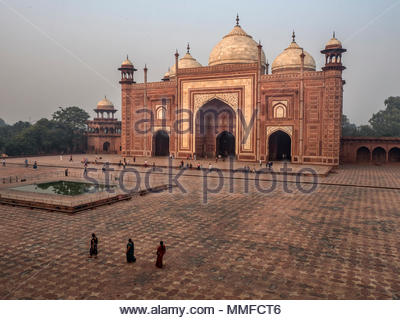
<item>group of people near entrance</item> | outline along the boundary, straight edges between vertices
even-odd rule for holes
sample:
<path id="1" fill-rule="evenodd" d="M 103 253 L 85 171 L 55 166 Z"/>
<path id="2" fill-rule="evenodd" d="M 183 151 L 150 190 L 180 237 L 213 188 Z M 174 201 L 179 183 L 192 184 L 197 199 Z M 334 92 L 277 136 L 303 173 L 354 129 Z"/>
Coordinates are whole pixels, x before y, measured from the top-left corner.
<path id="1" fill-rule="evenodd" d="M 156 254 L 156 267 L 161 268 L 163 267 L 163 258 L 166 252 L 166 247 L 163 242 L 164 241 L 160 241 L 160 243 L 157 249 Z M 127 263 L 132 263 L 136 261 L 136 258 L 134 254 L 134 243 L 131 238 L 130 240 L 129 238 L 126 249 L 126 255 Z M 90 257 L 94 257 L 97 258 L 98 250 L 98 239 L 94 232 L 92 236 L 90 244 L 90 249 L 89 253 Z"/>

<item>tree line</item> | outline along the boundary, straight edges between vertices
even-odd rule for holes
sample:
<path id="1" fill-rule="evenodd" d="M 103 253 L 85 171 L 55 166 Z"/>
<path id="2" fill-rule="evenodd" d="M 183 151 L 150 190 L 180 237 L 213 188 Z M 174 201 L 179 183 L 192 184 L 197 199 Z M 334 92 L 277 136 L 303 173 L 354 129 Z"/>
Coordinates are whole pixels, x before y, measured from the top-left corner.
<path id="1" fill-rule="evenodd" d="M 0 154 L 6 154 L 10 156 L 47 154 L 84 152 L 86 148 L 85 129 L 86 131 L 86 122 L 89 118 L 89 114 L 79 107 L 73 106 L 64 108 L 60 107 L 57 111 L 53 113 L 51 119 L 43 118 L 32 124 L 29 122 L 19 121 L 12 125 L 6 124 L 4 120 L 0 119 Z"/>
<path id="2" fill-rule="evenodd" d="M 400 137 L 400 96 L 396 97 L 389 97 L 384 101 L 385 109 L 381 110 L 373 115 L 370 119 L 368 124 L 358 126 L 351 122 L 346 115 L 342 115 L 342 136 L 351 136 L 382 137 Z"/>

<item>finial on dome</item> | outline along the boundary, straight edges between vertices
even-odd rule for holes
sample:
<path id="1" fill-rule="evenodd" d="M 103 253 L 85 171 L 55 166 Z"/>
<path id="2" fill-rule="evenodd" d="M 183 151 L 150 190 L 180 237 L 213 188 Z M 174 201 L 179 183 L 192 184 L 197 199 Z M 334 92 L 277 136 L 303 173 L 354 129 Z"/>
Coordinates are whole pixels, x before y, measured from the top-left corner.
<path id="1" fill-rule="evenodd" d="M 335 36 L 335 31 L 333 31 L 333 38 L 337 38 Z"/>
<path id="2" fill-rule="evenodd" d="M 126 60 L 129 60 L 128 55 L 127 53 Z"/>
<path id="3" fill-rule="evenodd" d="M 190 46 L 188 42 L 187 44 L 187 52 L 189 55 L 190 51 Z"/>
<path id="4" fill-rule="evenodd" d="M 239 26 L 239 16 L 237 13 L 236 22 L 236 26 Z"/>
<path id="5" fill-rule="evenodd" d="M 292 36 L 292 42 L 295 42 L 295 32 L 293 29 Z"/>

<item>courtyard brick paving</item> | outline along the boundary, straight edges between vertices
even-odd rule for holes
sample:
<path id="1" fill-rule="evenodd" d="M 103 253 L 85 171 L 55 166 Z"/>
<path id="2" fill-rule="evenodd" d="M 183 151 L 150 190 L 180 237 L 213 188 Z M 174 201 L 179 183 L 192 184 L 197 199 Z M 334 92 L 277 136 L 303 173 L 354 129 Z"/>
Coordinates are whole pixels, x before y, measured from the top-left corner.
<path id="1" fill-rule="evenodd" d="M 292 184 L 287 184 L 292 193 L 285 193 L 283 183 L 278 183 L 273 193 L 264 194 L 256 191 L 254 181 L 249 180 L 249 192 L 245 195 L 242 180 L 234 180 L 234 193 L 229 192 L 228 184 L 217 194 L 209 195 L 207 204 L 203 203 L 202 177 L 182 176 L 179 180 L 188 192 L 184 194 L 177 188 L 157 194 L 152 194 L 73 215 L 9 206 L 0 206 L 0 299 L 400 299 L 400 166 L 344 166 L 322 179 L 313 193 L 303 194 Z M 165 269 L 155 268 L 155 250 L 160 239 L 166 241 Z M 125 245 L 130 236 L 135 242 L 136 264 L 127 264 L 125 258 Z M 99 255 L 97 259 L 88 258 L 90 236 L 93 231 L 99 238 Z M 28 174 L 33 170 L 10 165 L 0 169 L 0 176 Z M 158 175 L 155 184 L 167 180 L 166 175 Z M 41 173 L 49 172 L 56 169 L 43 167 Z M 262 185 L 266 189 L 272 182 L 264 181 Z M 372 186 L 385 186 L 393 189 L 376 188 Z M 210 184 L 211 189 L 216 183 L 215 178 Z M 346 186 L 357 183 L 360 187 Z"/>

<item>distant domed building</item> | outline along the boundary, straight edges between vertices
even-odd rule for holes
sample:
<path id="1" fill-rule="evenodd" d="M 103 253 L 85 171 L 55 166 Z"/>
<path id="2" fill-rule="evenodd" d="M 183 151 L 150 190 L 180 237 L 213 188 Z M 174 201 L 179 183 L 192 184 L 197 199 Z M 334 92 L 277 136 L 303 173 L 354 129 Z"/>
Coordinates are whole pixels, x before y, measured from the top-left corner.
<path id="1" fill-rule="evenodd" d="M 98 102 L 97 106 L 94 110 L 97 116 L 92 120 L 87 121 L 88 128 L 87 135 L 87 151 L 90 153 L 102 154 L 103 153 L 121 153 L 121 122 L 117 120 L 114 116 L 117 111 L 114 107 L 113 103 L 105 97 L 105 98 Z M 130 62 L 128 58 L 124 63 Z"/>
<path id="2" fill-rule="evenodd" d="M 126 156 L 165 156 L 172 155 L 177 158 L 210 158 L 231 156 L 243 161 L 289 160 L 293 163 L 337 165 L 339 161 L 343 97 L 342 54 L 346 51 L 334 36 L 321 51 L 325 56 L 325 64 L 318 71 L 314 58 L 297 43 L 293 31 L 291 44 L 273 60 L 270 73 L 268 61 L 260 43 L 255 41 L 240 25 L 237 16 L 236 25 L 212 49 L 206 66 L 201 65 L 190 51 L 189 45 L 185 55 L 179 59 L 179 53 L 175 52 L 175 62 L 158 82 L 147 82 L 147 67 L 144 68 L 144 83 L 135 83 L 134 78 L 135 69 L 132 62 L 125 60 L 119 69 L 121 73 L 122 113 L 122 135 L 121 140 L 122 154 Z"/>

